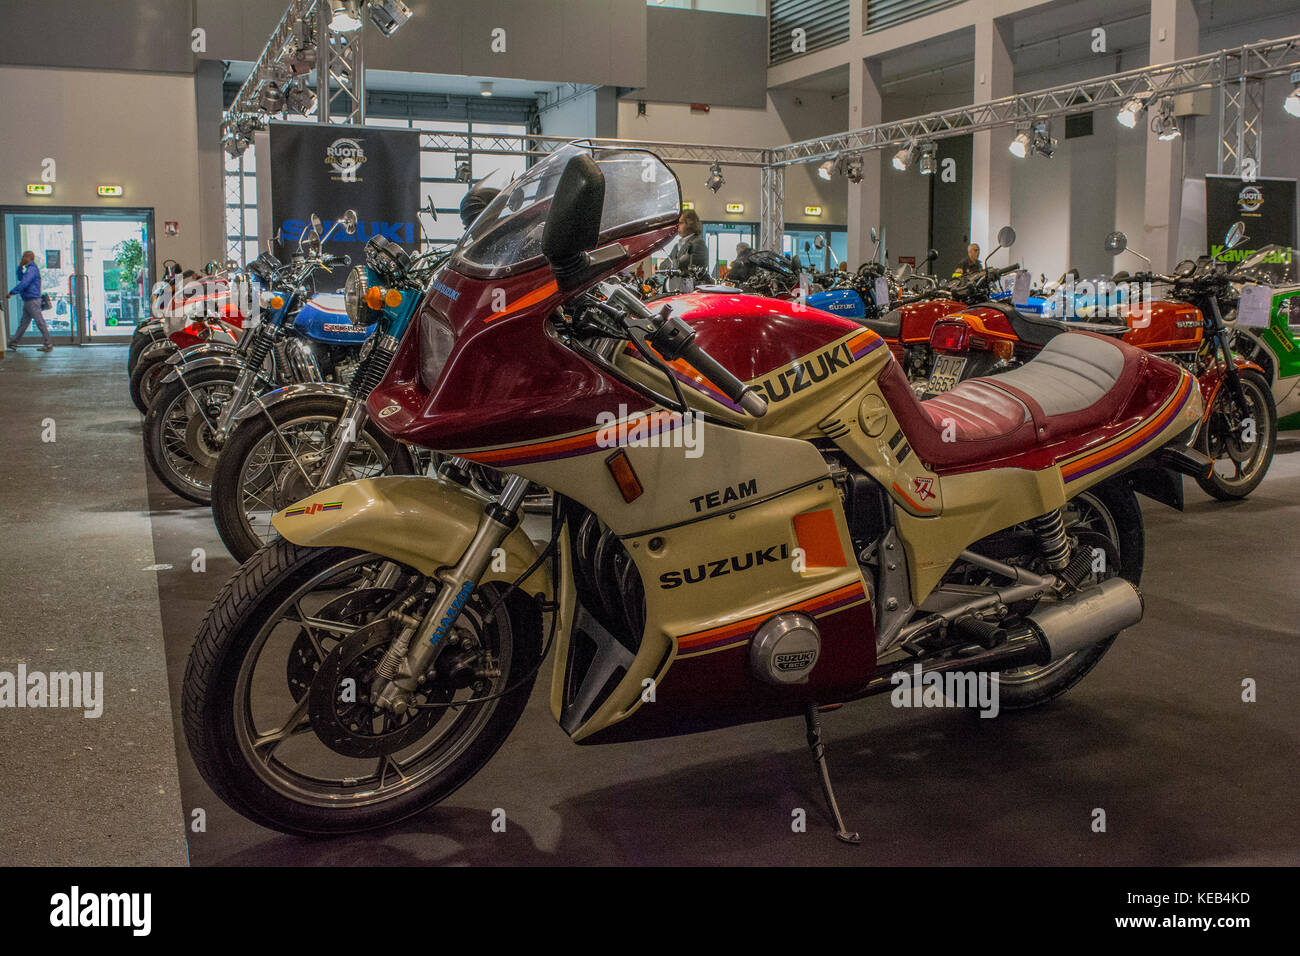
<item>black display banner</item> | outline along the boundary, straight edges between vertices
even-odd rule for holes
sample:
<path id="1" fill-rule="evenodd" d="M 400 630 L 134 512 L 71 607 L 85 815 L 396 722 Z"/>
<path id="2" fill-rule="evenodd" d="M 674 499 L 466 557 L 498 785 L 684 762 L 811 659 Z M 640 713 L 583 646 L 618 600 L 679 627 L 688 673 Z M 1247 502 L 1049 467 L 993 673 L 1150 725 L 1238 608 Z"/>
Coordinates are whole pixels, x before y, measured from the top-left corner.
<path id="1" fill-rule="evenodd" d="M 1242 260 L 1266 245 L 1277 244 L 1296 247 L 1297 217 L 1297 181 L 1292 179 L 1259 179 L 1247 181 L 1234 177 L 1206 175 L 1206 216 L 1207 252 L 1229 262 Z M 1246 240 L 1236 249 L 1224 252 L 1223 240 L 1231 226 L 1238 221 L 1245 223 Z"/>
<path id="2" fill-rule="evenodd" d="M 292 249 L 309 225 L 312 212 L 321 216 L 324 234 L 347 209 L 354 209 L 359 217 L 356 235 L 350 236 L 339 226 L 324 247 L 326 253 L 350 256 L 353 264 L 361 263 L 361 245 L 375 235 L 382 235 L 412 251 L 415 247 L 417 214 L 419 206 L 419 148 L 417 132 L 276 123 L 270 126 L 270 143 L 273 231 L 281 231 L 285 253 Z"/>

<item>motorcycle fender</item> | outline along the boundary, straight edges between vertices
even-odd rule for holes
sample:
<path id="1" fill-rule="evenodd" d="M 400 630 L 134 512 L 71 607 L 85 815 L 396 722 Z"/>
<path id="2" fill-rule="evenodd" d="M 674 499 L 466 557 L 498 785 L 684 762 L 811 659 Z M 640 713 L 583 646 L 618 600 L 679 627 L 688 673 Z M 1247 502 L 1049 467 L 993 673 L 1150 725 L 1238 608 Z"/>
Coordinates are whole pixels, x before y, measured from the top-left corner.
<path id="1" fill-rule="evenodd" d="M 239 358 L 232 355 L 210 355 L 191 361 L 186 361 L 183 365 L 178 364 L 163 378 L 163 385 L 179 380 L 183 372 L 191 373 L 210 368 L 227 367 L 237 370 L 241 368 L 243 364 Z"/>
<path id="2" fill-rule="evenodd" d="M 1204 406 L 1202 417 L 1202 423 L 1208 421 L 1211 412 L 1218 392 L 1222 386 L 1225 376 L 1223 370 L 1216 365 L 1203 375 L 1201 379 L 1201 389 Z M 1268 380 L 1268 376 L 1262 367 L 1239 356 L 1234 355 L 1234 363 L 1238 371 L 1252 370 L 1259 372 Z"/>
<path id="3" fill-rule="evenodd" d="M 169 339 L 163 338 L 154 340 L 142 349 L 137 362 L 151 361 L 158 358 L 179 352 Z"/>
<path id="4" fill-rule="evenodd" d="M 288 385 L 259 396 L 254 396 L 237 412 L 232 420 L 232 427 L 245 420 L 267 411 L 284 402 L 310 396 L 324 396 L 335 397 L 345 400 L 351 396 L 348 387 L 336 383 L 320 382 L 308 382 Z"/>
<path id="5" fill-rule="evenodd" d="M 457 563 L 473 537 L 487 501 L 482 497 L 445 479 L 424 476 L 384 476 L 345 483 L 317 492 L 273 516 L 272 525 L 283 538 L 306 547 L 345 547 L 382 555 L 430 576 Z M 537 560 L 538 550 L 519 525 L 502 542 L 502 554 L 497 555 L 480 581 L 512 583 Z M 542 594 L 547 601 L 552 597 L 552 582 L 545 562 L 519 585 L 528 595 Z"/>

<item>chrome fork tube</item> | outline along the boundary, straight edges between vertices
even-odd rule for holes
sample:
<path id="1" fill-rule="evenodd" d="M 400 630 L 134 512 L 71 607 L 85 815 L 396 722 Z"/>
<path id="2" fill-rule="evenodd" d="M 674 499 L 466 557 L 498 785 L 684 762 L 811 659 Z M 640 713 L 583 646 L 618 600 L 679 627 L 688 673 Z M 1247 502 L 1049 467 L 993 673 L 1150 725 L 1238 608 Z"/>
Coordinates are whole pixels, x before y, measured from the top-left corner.
<path id="1" fill-rule="evenodd" d="M 334 434 L 331 448 L 318 482 L 315 486 L 317 490 L 330 487 L 335 484 L 343 464 L 358 440 L 360 431 L 364 426 L 366 415 L 365 403 L 349 398 Z"/>
<path id="2" fill-rule="evenodd" d="M 245 402 L 257 372 L 246 365 L 241 368 L 234 385 L 230 398 L 221 411 L 215 427 L 216 438 L 223 443 L 228 436 L 231 423 L 235 414 Z"/>
<path id="3" fill-rule="evenodd" d="M 493 553 L 518 524 L 518 513 L 529 484 L 527 479 L 512 474 L 507 479 L 501 495 L 486 506 L 473 536 L 457 564 L 439 574 L 442 588 L 433 604 L 414 629 L 407 627 L 392 644 L 376 669 L 377 693 L 374 698 L 376 706 L 401 714 L 408 709 L 412 693 L 441 650 L 444 639 L 493 558 Z"/>

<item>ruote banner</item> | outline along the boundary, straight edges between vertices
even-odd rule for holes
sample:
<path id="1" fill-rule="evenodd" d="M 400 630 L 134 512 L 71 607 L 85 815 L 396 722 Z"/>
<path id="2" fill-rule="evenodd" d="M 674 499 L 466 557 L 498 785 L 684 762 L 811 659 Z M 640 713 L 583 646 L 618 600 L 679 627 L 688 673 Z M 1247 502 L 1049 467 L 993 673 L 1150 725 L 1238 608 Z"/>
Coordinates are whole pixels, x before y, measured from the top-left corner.
<path id="1" fill-rule="evenodd" d="M 1260 248 L 1273 243 L 1293 248 L 1297 243 L 1297 184 L 1295 179 L 1271 179 L 1260 178 L 1250 181 L 1228 176 L 1206 175 L 1206 252 L 1228 262 L 1242 260 Z M 1223 251 L 1223 240 L 1231 226 L 1238 221 L 1244 222 L 1246 239 L 1235 250 Z"/>
<path id="2" fill-rule="evenodd" d="M 413 131 L 282 123 L 273 123 L 270 128 L 271 179 L 273 231 L 279 231 L 287 253 L 310 226 L 312 212 L 321 216 L 324 234 L 347 209 L 355 210 L 359 219 L 356 234 L 350 237 L 340 226 L 325 245 L 326 253 L 350 256 L 353 264 L 360 264 L 362 243 L 381 234 L 413 251 L 417 240 L 417 214 L 419 206 L 419 133 Z"/>

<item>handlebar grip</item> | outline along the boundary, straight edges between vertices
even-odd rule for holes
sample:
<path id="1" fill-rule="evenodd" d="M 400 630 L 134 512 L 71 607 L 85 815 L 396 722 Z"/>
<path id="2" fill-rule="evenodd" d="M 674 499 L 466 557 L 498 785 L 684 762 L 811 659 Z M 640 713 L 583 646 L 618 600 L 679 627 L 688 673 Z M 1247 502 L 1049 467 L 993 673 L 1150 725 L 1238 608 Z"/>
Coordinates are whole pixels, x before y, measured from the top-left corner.
<path id="1" fill-rule="evenodd" d="M 1015 272 L 1020 270 L 1020 263 L 1014 263 L 1002 269 L 998 270 L 998 277 L 1000 278 L 1008 273 Z"/>
<path id="2" fill-rule="evenodd" d="M 681 358 L 714 384 L 730 399 L 750 415 L 757 418 L 766 414 L 767 403 L 758 392 L 740 380 L 695 342 L 695 330 L 678 317 L 672 317 L 663 322 L 650 337 L 650 343 L 669 361 Z"/>
<path id="3" fill-rule="evenodd" d="M 343 265 L 345 266 L 350 264 L 350 257 L 347 255 L 328 255 L 323 258 L 323 263 L 328 266 Z"/>

